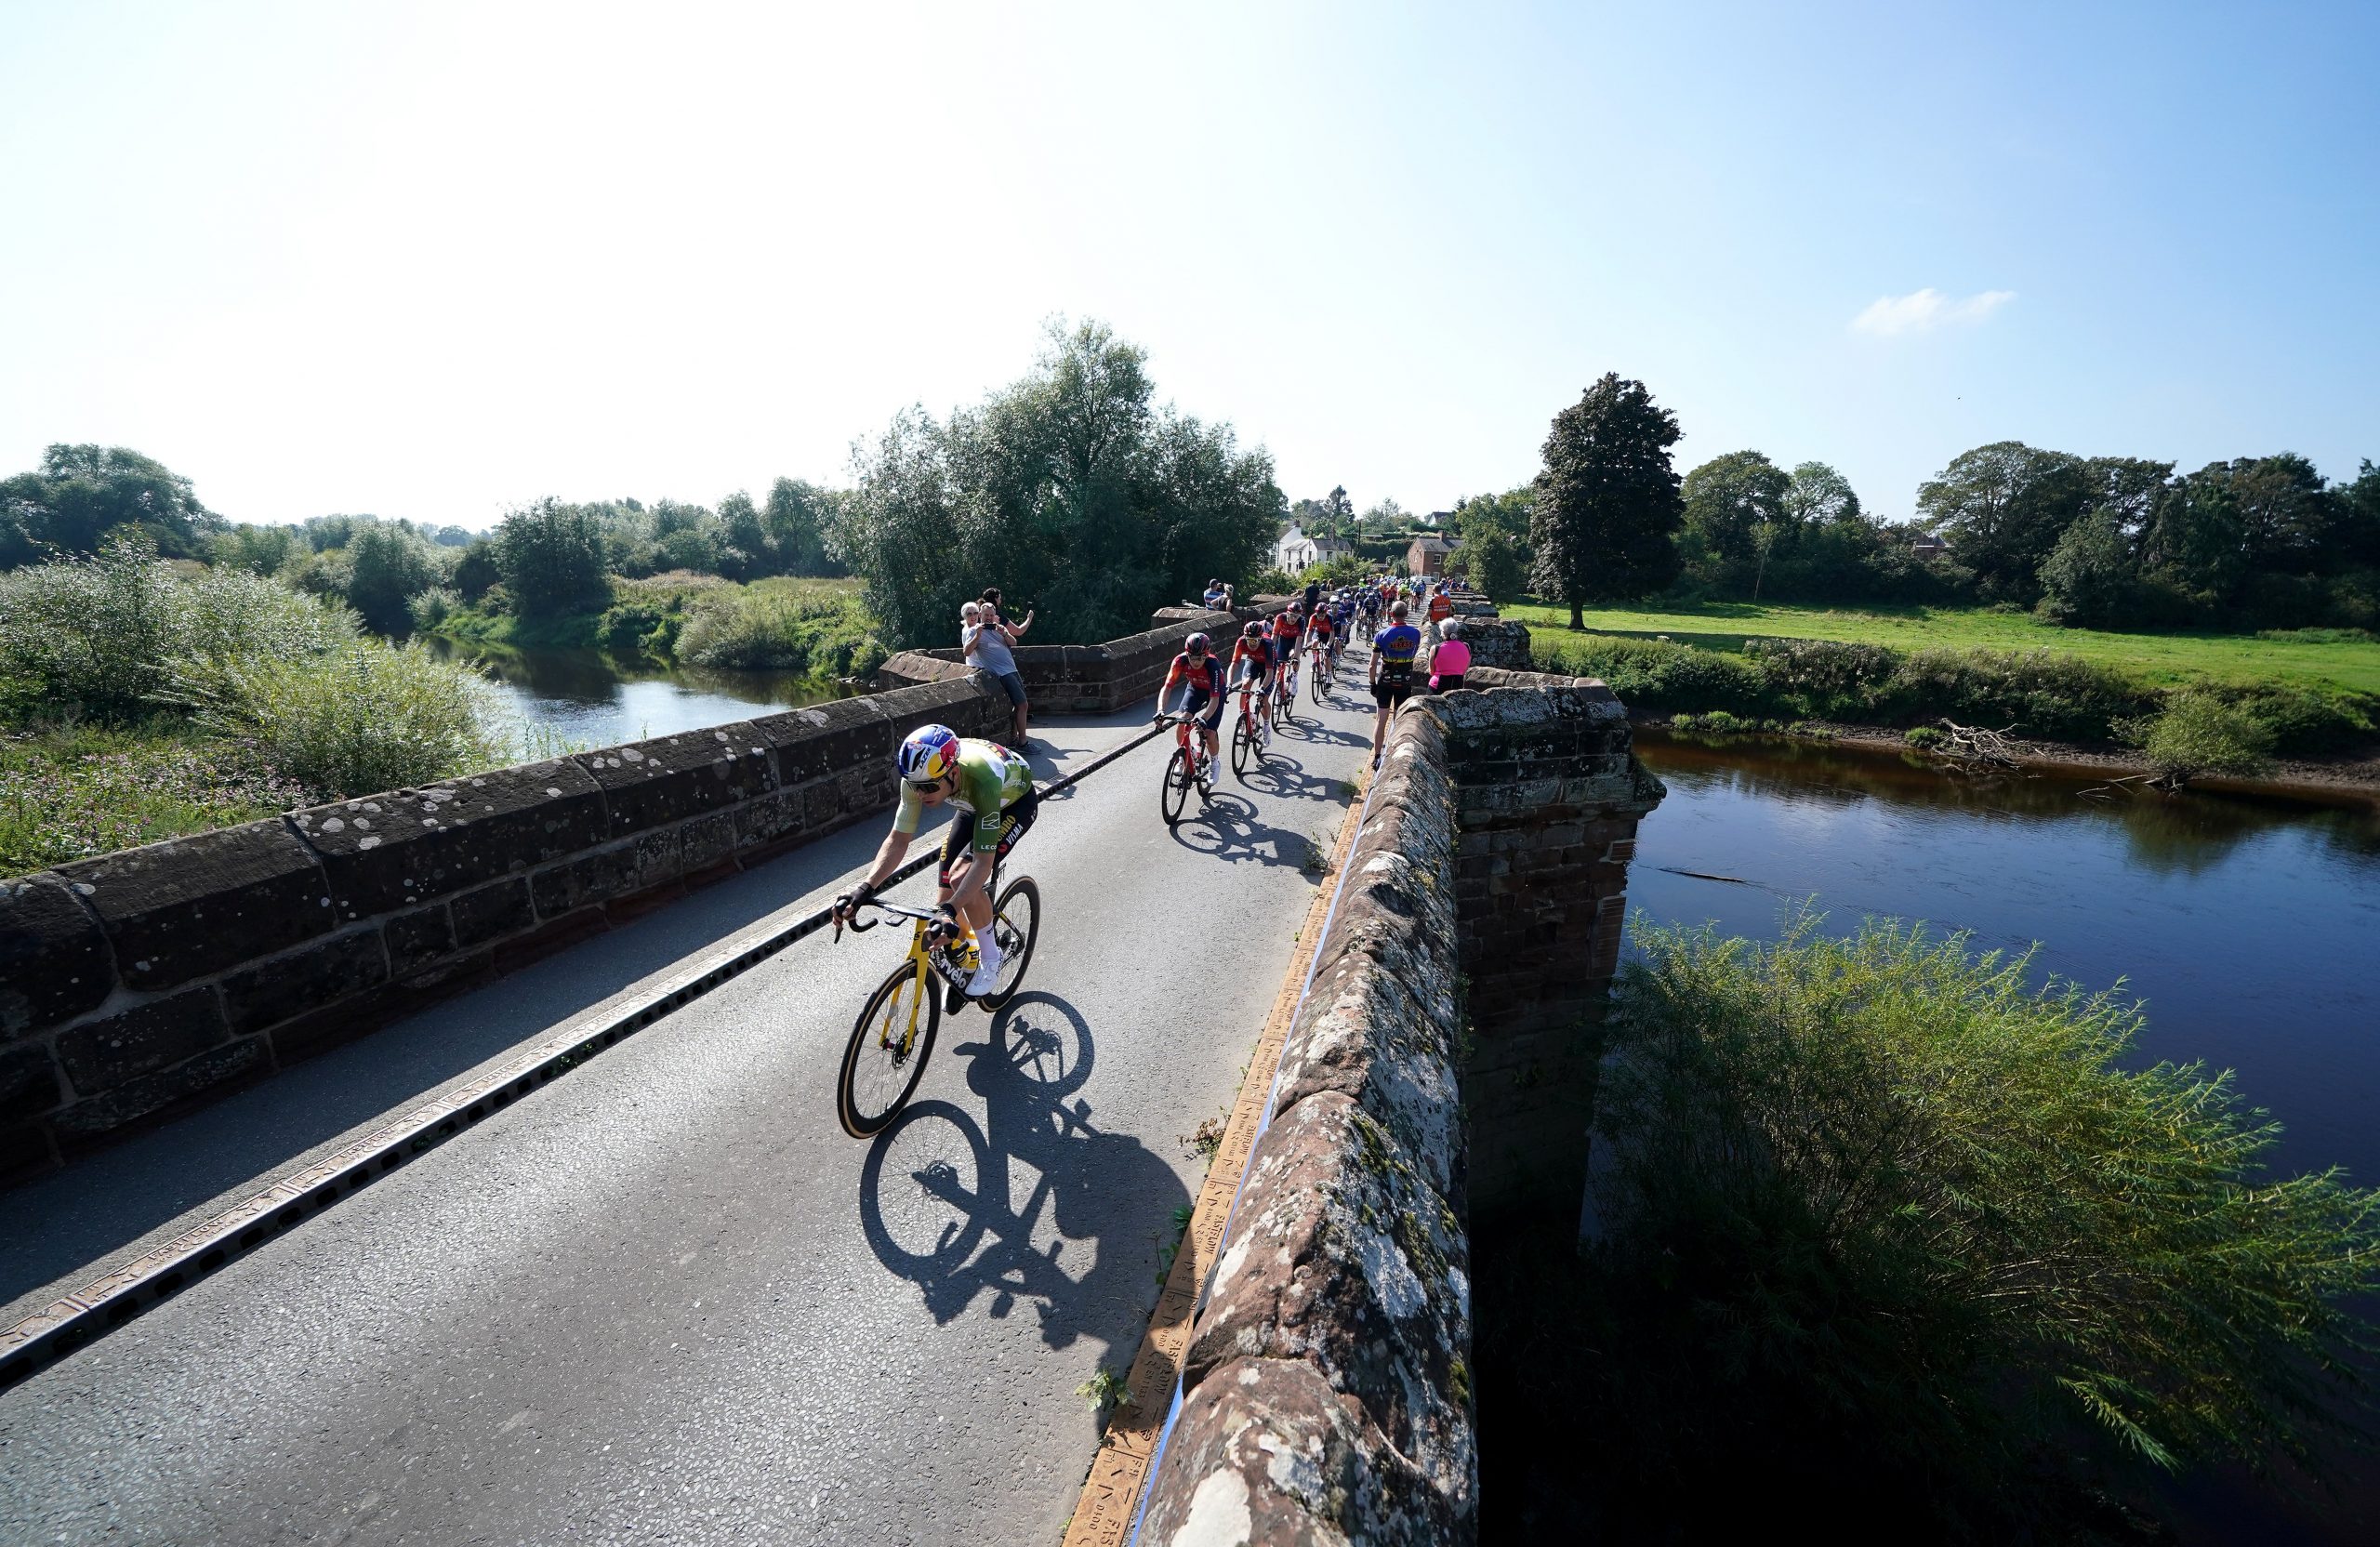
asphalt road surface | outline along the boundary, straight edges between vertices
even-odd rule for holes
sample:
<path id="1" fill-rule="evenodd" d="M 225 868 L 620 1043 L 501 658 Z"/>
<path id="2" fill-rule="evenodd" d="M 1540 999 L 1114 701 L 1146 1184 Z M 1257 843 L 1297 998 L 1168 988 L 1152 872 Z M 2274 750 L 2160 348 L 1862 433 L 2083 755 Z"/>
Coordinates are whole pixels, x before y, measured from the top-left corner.
<path id="1" fill-rule="evenodd" d="M 1204 1168 L 1182 1138 L 1228 1107 L 1313 893 L 1308 844 L 1329 845 L 1365 754 L 1370 714 L 1355 670 L 1332 707 L 1279 737 L 1273 766 L 1168 832 L 1156 799 L 1170 736 L 1143 747 L 1049 804 L 1010 866 L 1039 879 L 1046 916 L 1024 993 L 998 1021 L 973 1008 L 947 1018 L 911 1110 L 872 1145 L 849 1140 L 835 1123 L 832 1082 L 853 1014 L 905 947 L 899 931 L 805 941 L 0 1397 L 0 1541 L 86 1543 L 1054 1542 L 1072 1509 L 1097 1435 L 1078 1385 L 1130 1362 L 1157 1294 L 1158 1258 Z M 0 1199 L 0 1293 L 20 1309 L 91 1276 L 671 963 L 824 905 L 881 836 L 876 822 L 836 835 Z M 1044 778 L 1123 742 L 1146 721 L 1135 714 L 1042 728 Z"/>

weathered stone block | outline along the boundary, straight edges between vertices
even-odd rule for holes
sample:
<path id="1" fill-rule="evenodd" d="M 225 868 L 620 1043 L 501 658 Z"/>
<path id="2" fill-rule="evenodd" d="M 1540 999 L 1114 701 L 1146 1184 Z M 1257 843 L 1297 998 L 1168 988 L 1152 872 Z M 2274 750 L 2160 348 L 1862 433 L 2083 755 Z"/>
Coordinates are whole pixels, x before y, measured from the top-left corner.
<path id="1" fill-rule="evenodd" d="M 736 851 L 765 849 L 795 840 L 805 830 L 804 815 L 805 792 L 801 790 L 778 790 L 744 803 L 733 811 L 733 844 Z"/>
<path id="2" fill-rule="evenodd" d="M 1467 1245 L 1456 1211 L 1426 1182 L 1423 1170 L 1389 1131 L 1344 1095 L 1325 1091 L 1280 1112 L 1255 1148 L 1228 1243 L 1183 1362 L 1185 1384 L 1202 1382 L 1233 1358 L 1308 1359 L 1462 1514 L 1472 1510 L 1476 1447 L 1464 1390 L 1470 1340 Z"/>
<path id="3" fill-rule="evenodd" d="M 608 837 L 602 792 L 586 770 L 565 760 L 531 764 L 295 813 L 288 819 L 321 855 L 342 923 L 417 905 L 591 847 Z"/>
<path id="4" fill-rule="evenodd" d="M 726 807 L 775 787 L 773 750 L 760 728 L 747 721 L 662 737 L 575 755 L 571 760 L 586 771 L 605 795 L 610 837 L 640 833 Z"/>
<path id="5" fill-rule="evenodd" d="M 1345 1547 L 1349 1542 L 1385 1547 L 1442 1547 L 1472 1539 L 1472 1509 L 1460 1509 L 1357 1416 L 1315 1368 L 1302 1363 L 1261 1358 L 1225 1363 L 1187 1393 L 1147 1498 L 1140 1539 L 1159 1547 L 1233 1543 L 1289 1547 Z M 1467 1483 L 1461 1494 L 1467 1501 L 1476 1490 Z"/>
<path id="6" fill-rule="evenodd" d="M 181 1064 L 132 1079 L 108 1091 L 80 1100 L 58 1112 L 50 1120 L 62 1140 L 89 1139 L 167 1107 L 245 1081 L 265 1072 L 271 1061 L 263 1037 L 254 1037 L 217 1047 Z"/>
<path id="7" fill-rule="evenodd" d="M 579 908 L 630 895 L 675 878 L 679 873 L 679 853 L 673 831 L 641 833 L 634 839 L 538 871 L 531 879 L 538 919 L 551 920 Z"/>
<path id="8" fill-rule="evenodd" d="M 456 949 L 466 949 L 532 927 L 537 921 L 529 878 L 518 875 L 455 896 L 449 904 Z"/>
<path id="9" fill-rule="evenodd" d="M 364 927 L 225 976 L 220 985 L 226 1016 L 234 1034 L 261 1030 L 300 1013 L 326 1007 L 389 980 L 389 958 L 378 928 Z"/>
<path id="10" fill-rule="evenodd" d="M 114 987 L 114 971 L 108 941 L 99 923 L 70 893 L 64 881 L 54 876 L 37 875 L 0 881 L 0 1040 L 54 1025 L 98 1007 Z"/>
<path id="11" fill-rule="evenodd" d="M 388 919 L 381 928 L 391 975 L 402 977 L 446 956 L 457 948 L 447 905 L 443 902 Z"/>
<path id="12" fill-rule="evenodd" d="M 774 753 L 777 787 L 788 789 L 868 760 L 890 760 L 897 743 L 880 701 L 901 697 L 919 689 L 902 689 L 867 697 L 837 700 L 760 718 L 751 722 Z"/>
<path id="13" fill-rule="evenodd" d="M 35 1045 L 22 1045 L 0 1051 L 0 1121 L 16 1121 L 39 1117 L 59 1104 L 62 1095 L 55 1063 L 48 1049 Z"/>
<path id="14" fill-rule="evenodd" d="M 124 1010 L 68 1029 L 57 1038 L 57 1057 L 78 1092 L 86 1097 L 121 1086 L 140 1076 L 164 1069 L 225 1041 L 231 1034 L 214 987 L 194 988 Z"/>
<path id="15" fill-rule="evenodd" d="M 685 823 L 678 831 L 681 871 L 690 872 L 705 869 L 731 854 L 736 847 L 738 820 L 747 801 L 729 810 L 711 813 Z M 774 793 L 761 798 L 774 800 Z"/>
<path id="16" fill-rule="evenodd" d="M 322 867 L 306 845 L 277 819 L 186 837 L 59 866 L 57 872 L 99 919 L 114 953 L 122 984 L 138 991 L 163 990 L 330 932 L 335 921 Z"/>

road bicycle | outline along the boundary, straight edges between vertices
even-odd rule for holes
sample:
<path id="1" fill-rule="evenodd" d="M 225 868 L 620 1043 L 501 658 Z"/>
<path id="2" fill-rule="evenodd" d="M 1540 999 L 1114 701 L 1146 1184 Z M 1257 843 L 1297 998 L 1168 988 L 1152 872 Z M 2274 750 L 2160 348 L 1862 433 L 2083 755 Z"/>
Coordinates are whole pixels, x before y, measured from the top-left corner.
<path id="1" fill-rule="evenodd" d="M 869 998 L 855 1023 L 841 1063 L 837 1095 L 839 1119 L 848 1135 L 865 1140 L 879 1132 L 901 1112 L 919 1084 L 932 1052 L 946 994 L 954 1014 L 968 1001 L 965 985 L 974 971 L 973 949 L 958 950 L 965 936 L 953 937 L 948 919 L 937 911 L 905 906 L 869 898 L 857 906 L 913 921 L 907 956 Z M 1003 957 L 993 990 L 976 998 L 988 1011 L 998 1012 L 1018 992 L 1038 939 L 1041 898 L 1031 877 L 1019 877 L 998 891 L 999 868 L 996 862 L 987 890 L 997 896 L 991 931 Z M 880 921 L 853 919 L 847 925 L 855 934 L 876 928 Z"/>
<path id="2" fill-rule="evenodd" d="M 1176 729 L 1177 746 L 1168 761 L 1160 792 L 1160 811 L 1169 827 L 1178 824 L 1191 788 L 1197 788 L 1203 804 L 1212 800 L 1212 770 L 1210 765 L 1201 772 L 1201 749 L 1194 717 L 1183 715 L 1160 716 L 1160 723 L 1171 723 Z"/>
<path id="3" fill-rule="evenodd" d="M 1289 658 L 1284 665 L 1278 681 L 1276 708 L 1276 721 L 1282 723 L 1294 722 L 1293 709 L 1297 699 L 1300 652 L 1293 649 Z"/>
<path id="4" fill-rule="evenodd" d="M 1331 682 L 1331 658 L 1328 646 L 1318 644 L 1312 650 L 1313 668 L 1309 681 L 1312 697 L 1317 705 L 1325 704 Z"/>
<path id="5" fill-rule="evenodd" d="M 1270 692 L 1252 679 L 1243 681 L 1238 690 L 1239 709 L 1232 740 L 1231 758 L 1235 774 L 1244 780 L 1251 762 L 1261 767 L 1267 757 L 1270 732 L 1263 716 L 1257 707 L 1258 694 Z"/>

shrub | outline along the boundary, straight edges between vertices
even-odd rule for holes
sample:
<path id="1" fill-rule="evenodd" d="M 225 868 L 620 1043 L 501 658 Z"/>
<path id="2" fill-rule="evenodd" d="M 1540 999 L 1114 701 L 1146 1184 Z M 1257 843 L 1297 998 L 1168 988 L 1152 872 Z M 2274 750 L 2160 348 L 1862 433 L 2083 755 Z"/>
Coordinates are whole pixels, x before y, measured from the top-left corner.
<path id="1" fill-rule="evenodd" d="M 438 628 L 466 604 L 459 593 L 446 587 L 434 587 L 414 597 L 409 603 L 409 612 L 412 622 L 416 628 L 427 630 Z"/>
<path id="2" fill-rule="evenodd" d="M 873 638 L 874 623 L 865 606 L 844 597 L 799 598 L 763 589 L 705 596 L 692 607 L 677 638 L 677 658 L 687 664 L 716 668 L 803 672 L 832 676 L 849 675 L 862 642 Z"/>
<path id="3" fill-rule="evenodd" d="M 2193 690 L 2173 694 L 2162 711 L 2152 719 L 2127 720 L 2119 726 L 2120 733 L 2139 746 L 2162 782 L 2177 787 L 2203 774 L 2251 776 L 2268 767 L 2275 739 L 2272 731 L 2247 712 L 2228 704 L 2212 693 Z"/>
<path id="4" fill-rule="evenodd" d="M 280 655 L 313 655 L 354 635 L 353 615 L 244 570 L 216 569 L 185 582 L 141 540 L 118 538 L 96 557 L 56 560 L 0 576 L 0 678 L 13 681 L 21 705 L 123 722 L 152 713 L 178 658 L 222 658 L 243 653 Z"/>
<path id="5" fill-rule="evenodd" d="M 666 659 L 672 654 L 685 618 L 682 607 L 675 597 L 659 600 L 620 600 L 603 613 L 597 624 L 597 640 L 604 649 L 622 654 L 644 654 Z"/>
<path id="6" fill-rule="evenodd" d="M 1948 739 L 1946 734 L 1938 728 L 1930 726 L 1916 726 L 1906 731 L 1903 739 L 1908 746 L 1920 750 L 1931 750 L 1940 747 Z"/>
<path id="7" fill-rule="evenodd" d="M 1769 1484 L 1824 1498 L 1850 1479 L 1909 1477 L 1920 1510 L 1988 1514 L 2042 1498 L 2038 1471 L 2058 1456 L 2165 1467 L 2226 1459 L 2319 1465 L 2322 1438 L 2367 1405 L 2355 1375 L 2372 1346 L 2356 1298 L 2380 1288 L 2380 1195 L 2346 1187 L 2335 1172 L 2279 1180 L 2264 1170 L 2280 1130 L 2201 1065 L 2140 1067 L 2133 1054 L 2143 1014 L 2121 995 L 2031 985 L 2031 959 L 1971 954 L 1967 941 L 1872 920 L 1849 940 L 1827 939 L 1805 914 L 1773 945 L 1638 924 L 1640 959 L 1623 969 L 1596 1117 L 1595 1245 L 1540 1353 L 1563 1367 L 1530 1372 L 1601 1429 L 1605 1474 L 1675 1510 L 1686 1477 L 1726 1482 L 1722 1492 L 1766 1501 Z"/>
<path id="8" fill-rule="evenodd" d="M 2283 642 L 2312 643 L 2368 643 L 2380 641 L 2380 637 L 2363 628 L 2299 628 L 2287 629 L 2276 628 L 2259 630 L 2256 637 L 2262 640 Z"/>
<path id="9" fill-rule="evenodd" d="M 264 763 L 305 787 L 315 799 L 328 800 L 420 785 L 500 762 L 509 747 L 491 685 L 470 667 L 442 659 L 419 643 L 358 640 L 329 654 L 288 658 L 259 655 L 186 663 L 177 673 L 177 694 L 195 710 L 199 723 L 252 748 Z"/>
<path id="10" fill-rule="evenodd" d="M 1879 707 L 1895 719 L 1940 716 L 2011 728 L 2019 735 L 2083 740 L 2104 738 L 2115 719 L 2142 712 L 2155 703 L 2154 693 L 2121 674 L 2071 654 L 2046 651 L 1934 648 L 1911 653 L 1899 665 Z"/>
<path id="11" fill-rule="evenodd" d="M 1754 665 L 1771 692 L 1804 714 L 1850 720 L 1873 717 L 1903 659 L 1899 652 L 1878 644 L 1793 639 L 1751 639 L 1743 646 L 1743 655 Z"/>
<path id="12" fill-rule="evenodd" d="M 1670 642 L 1619 636 L 1537 628 L 1531 632 L 1532 662 L 1539 670 L 1600 678 L 1632 707 L 1660 712 L 1717 708 L 1756 714 L 1767 707 L 1768 693 L 1757 668 L 1739 655 Z"/>
<path id="13" fill-rule="evenodd" d="M 2218 685 L 2189 690 L 2240 710 L 2270 734 L 2271 750 L 2294 754 L 2315 754 L 2344 750 L 2370 742 L 2380 719 L 2380 695 L 2366 694 L 2334 694 L 2294 685 L 2275 683 L 2250 685 Z"/>

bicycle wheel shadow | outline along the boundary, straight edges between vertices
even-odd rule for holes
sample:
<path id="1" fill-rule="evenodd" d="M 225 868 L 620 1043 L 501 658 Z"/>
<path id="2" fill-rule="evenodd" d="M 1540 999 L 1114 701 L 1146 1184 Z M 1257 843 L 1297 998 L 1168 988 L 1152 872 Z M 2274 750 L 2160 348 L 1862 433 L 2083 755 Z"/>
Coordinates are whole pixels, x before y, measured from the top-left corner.
<path id="1" fill-rule="evenodd" d="M 1305 835 L 1258 820 L 1256 805 L 1243 797 L 1220 791 L 1197 817 L 1188 814 L 1169 833 L 1173 842 L 1192 852 L 1235 863 L 1252 861 L 1265 866 L 1303 867 L 1312 840 Z"/>
<path id="2" fill-rule="evenodd" d="M 948 1324 L 987 1294 L 993 1317 L 1006 1317 L 1020 1301 L 1033 1304 L 1044 1345 L 1061 1350 L 1086 1337 L 1129 1355 L 1155 1302 L 1158 1245 L 1172 1236 L 1171 1215 L 1190 1196 L 1170 1165 L 1132 1136 L 1098 1130 L 1078 1094 L 1091 1073 L 1095 1043 L 1083 1015 L 1056 995 L 1026 992 L 994 1017 L 983 1039 L 949 1049 L 966 1062 L 968 1088 L 985 1103 L 983 1124 L 958 1104 L 937 1100 L 912 1104 L 873 1144 L 861 1170 L 859 1200 L 864 1235 L 884 1266 L 916 1284 L 937 1325 Z"/>
<path id="3" fill-rule="evenodd" d="M 1346 781 L 1308 774 L 1302 761 L 1280 749 L 1277 744 L 1261 763 L 1252 763 L 1245 774 L 1235 775 L 1240 784 L 1261 795 L 1276 798 L 1329 800 L 1336 799 Z"/>

